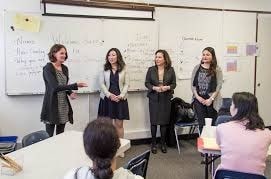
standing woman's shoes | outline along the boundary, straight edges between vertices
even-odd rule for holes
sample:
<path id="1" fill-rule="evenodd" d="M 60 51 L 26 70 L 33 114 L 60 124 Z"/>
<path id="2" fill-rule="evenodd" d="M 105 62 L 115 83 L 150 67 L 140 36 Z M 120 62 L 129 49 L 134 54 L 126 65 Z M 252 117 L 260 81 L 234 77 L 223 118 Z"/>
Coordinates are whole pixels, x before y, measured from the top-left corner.
<path id="1" fill-rule="evenodd" d="M 161 144 L 161 150 L 163 153 L 167 153 L 167 149 L 166 144 Z"/>
<path id="2" fill-rule="evenodd" d="M 158 153 L 157 152 L 157 148 L 156 144 L 152 144 L 151 147 L 151 152 L 154 154 Z"/>

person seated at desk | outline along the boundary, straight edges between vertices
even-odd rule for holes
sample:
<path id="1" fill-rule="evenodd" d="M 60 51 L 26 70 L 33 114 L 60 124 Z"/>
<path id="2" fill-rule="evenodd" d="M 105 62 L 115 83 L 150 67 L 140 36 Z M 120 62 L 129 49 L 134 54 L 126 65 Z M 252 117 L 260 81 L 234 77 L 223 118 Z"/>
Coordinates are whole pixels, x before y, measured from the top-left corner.
<path id="1" fill-rule="evenodd" d="M 98 119 L 100 120 L 95 120 L 89 123 L 85 129 L 83 135 L 83 140 L 85 151 L 88 156 L 93 162 L 93 167 L 86 166 L 71 170 L 66 175 L 63 179 L 144 179 L 140 176 L 132 174 L 129 170 L 122 168 L 116 169 L 116 153 L 120 146 L 120 140 L 116 129 L 110 121 L 103 119 Z"/>
<path id="2" fill-rule="evenodd" d="M 253 94 L 246 92 L 239 92 L 233 94 L 231 107 L 230 108 L 230 112 L 232 117 L 229 122 L 218 125 L 216 131 L 216 137 L 217 143 L 220 147 L 221 151 L 221 164 L 219 165 L 217 170 L 222 169 L 254 174 L 264 175 L 264 171 L 266 166 L 265 162 L 267 157 L 268 148 L 271 143 L 271 131 L 265 128 L 263 120 L 259 115 L 258 110 L 258 105 L 257 98 Z"/>

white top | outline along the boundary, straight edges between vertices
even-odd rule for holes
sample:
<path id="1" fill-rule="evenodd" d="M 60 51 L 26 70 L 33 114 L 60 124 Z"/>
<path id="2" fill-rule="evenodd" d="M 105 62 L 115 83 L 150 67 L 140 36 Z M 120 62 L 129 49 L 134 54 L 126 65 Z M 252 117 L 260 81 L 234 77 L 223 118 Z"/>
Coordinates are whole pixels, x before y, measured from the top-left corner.
<path id="1" fill-rule="evenodd" d="M 65 175 L 64 179 L 95 179 L 92 172 L 91 173 L 90 167 L 85 166 L 77 169 L 74 169 L 70 171 Z M 114 171 L 114 174 L 113 179 L 142 179 L 144 178 L 140 176 L 132 173 L 128 170 L 121 167 L 121 168 L 118 169 Z"/>
<path id="2" fill-rule="evenodd" d="M 83 143 L 83 133 L 76 131 L 65 131 L 64 133 L 57 135 L 37 143 L 8 154 L 12 158 L 23 158 L 23 171 L 20 172 L 13 176 L 0 175 L 0 179 L 58 179 L 63 178 L 66 173 L 71 169 L 80 166 L 84 166 L 89 165 L 91 168 L 92 162 L 85 153 Z M 130 141 L 126 139 L 120 139 L 121 146 L 117 152 L 117 155 L 124 152 L 130 148 Z"/>

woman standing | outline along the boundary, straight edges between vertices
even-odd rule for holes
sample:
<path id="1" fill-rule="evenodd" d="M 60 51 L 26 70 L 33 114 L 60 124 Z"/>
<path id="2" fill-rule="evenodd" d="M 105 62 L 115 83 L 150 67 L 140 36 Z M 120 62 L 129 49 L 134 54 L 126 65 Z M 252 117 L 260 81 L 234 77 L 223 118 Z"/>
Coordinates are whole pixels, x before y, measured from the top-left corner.
<path id="1" fill-rule="evenodd" d="M 68 96 L 69 95 L 71 99 L 76 99 L 76 94 L 71 90 L 76 90 L 82 87 L 87 87 L 87 83 L 76 83 L 68 85 L 69 75 L 67 67 L 63 64 L 68 57 L 66 49 L 64 45 L 58 44 L 54 44 L 51 48 L 48 54 L 50 62 L 46 64 L 43 68 L 43 77 L 45 84 L 45 92 L 41 114 L 41 121 L 45 123 L 47 133 L 51 136 L 53 136 L 56 125 L 56 134 L 60 134 L 60 133 L 64 132 L 65 125 L 68 121 L 73 125 L 73 112 L 69 101 Z"/>
<path id="2" fill-rule="evenodd" d="M 107 53 L 106 58 L 106 62 L 104 65 L 104 70 L 100 77 L 100 85 L 101 89 L 100 98 L 101 96 L 98 112 L 98 116 L 103 117 L 108 117 L 113 120 L 113 124 L 114 124 L 118 132 L 119 137 L 123 139 L 124 135 L 123 120 L 129 120 L 129 111 L 127 98 L 128 94 L 127 94 L 129 86 L 129 78 L 125 63 L 120 52 L 117 48 L 111 48 Z"/>
<path id="3" fill-rule="evenodd" d="M 149 107 L 150 118 L 151 128 L 152 141 L 151 150 L 153 154 L 157 153 L 156 136 L 157 129 L 157 125 L 160 125 L 161 139 L 161 149 L 163 153 L 167 153 L 166 144 L 166 135 L 167 125 L 169 124 L 170 118 L 171 103 L 170 101 L 173 96 L 174 90 L 176 86 L 176 78 L 174 70 L 171 66 L 171 61 L 167 51 L 163 50 L 158 50 L 155 54 L 155 66 L 150 67 L 147 72 L 146 76 L 145 85 L 148 89 Z"/>
<path id="4" fill-rule="evenodd" d="M 213 118 L 212 124 L 214 125 L 217 117 L 217 113 L 222 103 L 222 98 L 220 94 L 220 91 L 222 87 L 223 78 L 221 69 L 218 67 L 217 62 L 215 51 L 212 47 L 207 47 L 202 51 L 202 55 L 201 64 L 196 65 L 192 73 L 191 83 L 191 87 L 193 95 L 193 103 L 196 114 L 198 118 L 199 126 L 201 132 L 203 127 L 205 124 L 205 118 Z"/>
<path id="5" fill-rule="evenodd" d="M 266 163 L 268 149 L 271 143 L 271 131 L 265 127 L 263 120 L 259 115 L 258 110 L 258 105 L 257 98 L 253 94 L 246 92 L 241 92 L 237 93 L 234 93 L 232 97 L 232 104 L 230 108 L 230 112 L 232 117 L 229 122 L 224 123 L 217 126 L 216 135 L 216 139 L 217 143 L 220 147 L 221 151 L 221 163 L 218 167 L 218 170 L 221 169 L 234 171 L 255 174 L 264 175 L 264 171 L 266 167 Z"/>

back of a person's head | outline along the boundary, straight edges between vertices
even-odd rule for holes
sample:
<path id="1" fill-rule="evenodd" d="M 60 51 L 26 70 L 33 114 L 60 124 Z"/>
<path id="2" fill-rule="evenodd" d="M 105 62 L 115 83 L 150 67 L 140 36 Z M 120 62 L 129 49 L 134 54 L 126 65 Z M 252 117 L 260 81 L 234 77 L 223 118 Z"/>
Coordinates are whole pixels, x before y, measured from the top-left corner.
<path id="1" fill-rule="evenodd" d="M 88 124 L 84 131 L 83 138 L 84 145 L 85 151 L 86 153 L 93 162 L 93 166 L 92 171 L 96 179 L 111 179 L 113 176 L 113 172 L 111 168 L 111 162 L 112 160 L 115 156 L 117 151 L 120 146 L 120 141 L 116 130 L 112 123 L 112 121 L 104 119 L 98 119 L 93 121 Z"/>
<path id="2" fill-rule="evenodd" d="M 246 128 L 251 130 L 260 129 L 264 129 L 264 123 L 262 119 L 259 115 L 258 110 L 258 105 L 257 98 L 252 94 L 248 92 L 236 92 L 238 93 L 234 93 L 232 97 L 232 101 L 235 107 L 236 109 L 237 107 L 237 112 L 232 118 L 232 120 L 239 120 L 241 121 L 248 120 L 248 123 L 246 124 Z"/>

